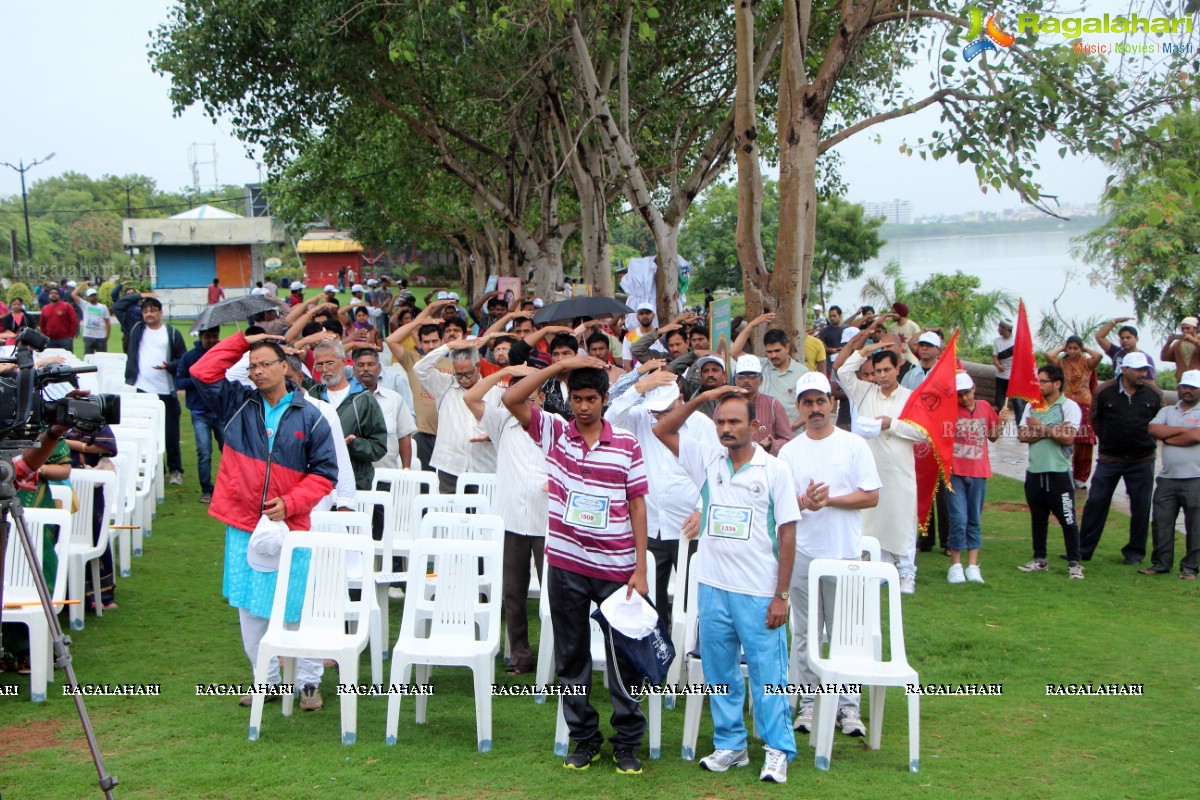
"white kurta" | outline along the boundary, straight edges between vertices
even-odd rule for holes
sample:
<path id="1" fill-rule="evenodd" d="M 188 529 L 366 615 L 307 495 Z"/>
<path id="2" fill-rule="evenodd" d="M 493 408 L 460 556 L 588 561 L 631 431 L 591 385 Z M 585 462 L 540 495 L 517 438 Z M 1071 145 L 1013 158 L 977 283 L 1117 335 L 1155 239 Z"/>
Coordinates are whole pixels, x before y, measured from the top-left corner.
<path id="1" fill-rule="evenodd" d="M 847 395 L 853 402 L 858 416 L 873 418 L 886 416 L 892 419 L 890 427 L 878 436 L 867 440 L 875 460 L 881 484 L 878 506 L 863 511 L 862 534 L 878 539 L 882 549 L 895 553 L 905 553 L 916 530 L 917 492 L 913 443 L 924 440 L 923 434 L 913 426 L 897 419 L 912 392 L 899 386 L 887 397 L 877 385 L 863 381 L 855 373 L 865 360 L 861 354 L 853 353 L 838 371 L 838 377 Z"/>

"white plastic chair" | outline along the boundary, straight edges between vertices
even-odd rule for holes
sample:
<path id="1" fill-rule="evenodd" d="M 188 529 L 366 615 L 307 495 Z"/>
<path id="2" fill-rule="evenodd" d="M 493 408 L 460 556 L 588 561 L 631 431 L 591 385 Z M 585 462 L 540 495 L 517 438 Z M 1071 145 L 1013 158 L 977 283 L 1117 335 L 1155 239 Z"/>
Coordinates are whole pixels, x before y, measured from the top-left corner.
<path id="1" fill-rule="evenodd" d="M 485 495 L 477 494 L 429 494 L 417 496 L 412 502 L 412 512 L 411 523 L 419 535 L 423 518 L 426 514 L 434 512 L 445 512 L 459 514 L 491 514 L 491 502 Z"/>
<path id="2" fill-rule="evenodd" d="M 869 688 L 870 700 L 868 749 L 878 750 L 880 745 L 886 688 L 920 682 L 918 674 L 907 662 L 902 620 L 898 573 L 892 564 L 815 558 L 809 566 L 809 587 L 817 587 L 822 576 L 836 579 L 835 601 L 828 655 L 822 655 L 821 648 L 809 646 L 808 662 L 820 683 L 856 683 Z M 815 748 L 815 767 L 822 770 L 829 770 L 837 708 L 837 694 L 817 694 L 810 742 Z M 909 771 L 919 771 L 919 693 L 908 694 L 909 728 Z M 875 649 L 875 632 L 881 628 L 879 593 L 885 580 L 889 610 L 890 660 L 883 661 Z M 808 642 L 819 642 L 819 591 L 809 591 Z"/>
<path id="3" fill-rule="evenodd" d="M 72 532 L 69 549 L 68 580 L 68 598 L 81 601 L 69 607 L 70 627 L 76 631 L 84 628 L 84 605 L 86 590 L 85 570 L 90 566 L 94 589 L 93 606 L 97 616 L 103 616 L 103 605 L 100 595 L 100 565 L 98 560 L 110 546 L 111 535 L 107 528 L 117 501 L 117 479 L 115 474 L 106 470 L 88 469 L 71 469 L 70 483 L 78 502 L 78 509 L 72 516 Z M 101 523 L 104 529 L 97 533 L 93 527 L 94 488 L 104 488 L 104 507 Z"/>
<path id="4" fill-rule="evenodd" d="M 313 511 L 310 516 L 309 528 L 314 531 L 334 533 L 346 533 L 363 537 L 370 541 L 372 537 L 372 518 L 368 512 Z M 378 596 L 372 598 L 369 616 L 370 656 L 373 684 L 377 685 L 382 682 L 382 659 L 386 657 L 385 641 L 389 638 L 383 623 Z M 363 586 L 364 572 L 355 552 L 349 552 L 347 556 L 347 571 L 350 588 L 373 594 L 377 584 L 373 581 Z M 360 496 L 368 493 L 359 491 Z"/>
<path id="5" fill-rule="evenodd" d="M 337 661 L 340 687 L 356 686 L 358 682 L 359 658 L 369 639 L 369 626 L 360 623 L 368 617 L 372 594 L 362 591 L 358 600 L 349 599 L 350 579 L 347 564 L 349 554 L 357 554 L 366 570 L 372 571 L 373 542 L 366 536 L 338 533 L 291 531 L 284 540 L 272 610 L 267 631 L 260 643 L 255 673 L 255 684 L 266 684 L 271 657 L 280 657 L 284 684 L 294 684 L 297 658 L 331 658 Z M 293 626 L 284 622 L 290 572 L 296 550 L 309 549 L 311 553 L 300 622 Z M 356 741 L 357 694 L 350 692 L 339 692 L 342 744 L 352 744 Z M 258 740 L 265 694 L 254 692 L 249 727 L 249 740 Z M 295 695 L 288 693 L 282 697 L 282 716 L 291 716 Z M 347 623 L 356 621 L 352 632 L 347 633 Z"/>
<path id="6" fill-rule="evenodd" d="M 493 473 L 484 473 L 466 472 L 457 476 L 455 493 L 460 495 L 465 494 L 481 494 L 488 498 L 489 503 L 493 503 L 496 489 L 496 482 L 497 476 Z"/>
<path id="7" fill-rule="evenodd" d="M 648 710 L 649 756 L 653 761 L 661 757 L 661 726 L 662 694 L 653 692 L 646 695 Z M 607 663 L 605 637 L 599 625 L 595 620 L 591 620 L 590 650 L 592 661 L 592 669 L 607 674 Z M 555 755 L 566 756 L 570 745 L 569 732 L 563 711 L 561 695 L 558 704 L 555 735 Z M 655 559 L 653 553 L 646 551 L 647 567 L 648 595 L 654 598 L 656 589 Z M 591 603 L 589 610 L 589 614 L 597 609 L 596 603 Z M 553 649 L 553 638 L 551 637 L 551 653 Z M 539 651 L 539 664 L 543 653 Z M 547 618 L 546 625 L 552 624 Z"/>
<path id="8" fill-rule="evenodd" d="M 142 538 L 152 535 L 152 526 L 157 506 L 155 482 L 159 463 L 159 444 L 151 422 L 143 418 L 130 419 L 129 423 L 111 427 L 117 442 L 118 452 L 122 452 L 122 442 L 136 440 L 138 462 L 137 503 L 138 507 L 134 515 L 134 521 L 141 526 L 140 530 L 134 532 L 134 550 L 139 556 L 142 545 Z"/>
<path id="9" fill-rule="evenodd" d="M 415 665 L 417 686 L 427 685 L 431 665 L 466 666 L 472 670 L 474 680 L 478 751 L 487 752 L 492 748 L 491 689 L 495 679 L 495 664 L 500 642 L 501 603 L 497 592 L 481 600 L 480 585 L 486 583 L 498 585 L 501 577 L 502 545 L 497 542 L 480 540 L 471 541 L 419 539 L 413 545 L 409 566 L 408 590 L 399 637 L 393 651 L 389 688 L 409 684 Z M 396 744 L 402 694 L 389 692 L 385 742 L 390 745 Z M 427 695 L 418 693 L 415 700 L 417 725 L 426 722 Z M 437 579 L 436 590 L 428 598 L 426 567 L 432 559 Z"/>
<path id="10" fill-rule="evenodd" d="M 418 538 L 423 538 L 494 541 L 502 545 L 504 538 L 504 519 L 498 515 L 486 513 L 454 513 L 443 511 L 431 511 L 422 518 Z"/>
<path id="11" fill-rule="evenodd" d="M 45 702 L 47 683 L 53 679 L 53 656 L 49 624 L 46 619 L 34 581 L 33 567 L 26 558 L 21 538 L 10 518 L 3 578 L 5 604 L 21 604 L 17 607 L 0 609 L 0 618 L 5 623 L 25 624 L 29 630 L 30 674 L 30 698 L 32 702 Z M 65 597 L 67 582 L 67 545 L 71 528 L 70 510 L 48 509 L 26 509 L 24 513 L 34 552 L 40 562 L 47 526 L 60 526 L 55 548 L 58 558 L 51 601 L 60 605 Z M 59 605 L 55 609 L 56 614 L 60 609 Z"/>
<path id="12" fill-rule="evenodd" d="M 413 470 L 376 469 L 375 486 L 385 483 L 389 485 L 388 491 L 392 498 L 394 507 L 393 524 L 390 529 L 385 526 L 384 536 L 377 549 L 382 559 L 381 573 L 391 573 L 391 557 L 406 557 L 409 545 L 415 540 L 420 521 L 413 522 L 413 502 L 417 497 L 437 493 L 437 477 L 435 473 Z M 406 577 L 404 573 L 389 575 L 389 582 L 403 581 Z"/>
<path id="13" fill-rule="evenodd" d="M 686 652 L 680 645 L 686 639 L 686 625 L 685 588 L 689 586 L 690 541 L 682 535 L 679 541 L 678 566 L 674 574 L 674 591 L 671 600 L 671 637 L 677 648 L 676 656 L 668 671 L 667 684 L 673 686 L 679 684 L 683 670 Z M 671 695 L 666 698 L 667 709 L 674 709 L 676 696 Z"/>
<path id="14" fill-rule="evenodd" d="M 110 459 L 116 468 L 117 484 L 116 491 L 117 501 L 113 508 L 113 515 L 109 522 L 110 541 L 118 558 L 118 573 L 123 579 L 131 576 L 132 532 L 140 529 L 140 525 L 135 525 L 133 521 L 137 499 L 136 487 L 137 477 L 136 454 L 119 453 Z"/>

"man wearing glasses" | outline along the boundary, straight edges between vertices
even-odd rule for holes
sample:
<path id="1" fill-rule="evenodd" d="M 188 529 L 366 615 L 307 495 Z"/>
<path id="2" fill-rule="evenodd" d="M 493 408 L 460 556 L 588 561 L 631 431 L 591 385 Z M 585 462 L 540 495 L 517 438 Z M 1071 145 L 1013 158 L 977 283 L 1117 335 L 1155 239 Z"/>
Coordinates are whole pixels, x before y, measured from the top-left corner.
<path id="1" fill-rule="evenodd" d="M 346 360 L 342 343 L 336 339 L 319 343 L 314 349 L 314 366 L 320 375 L 321 384 L 308 390 L 311 396 L 329 403 L 337 410 L 353 470 L 356 490 L 369 490 L 373 488 L 374 463 L 387 454 L 387 430 L 382 411 L 375 397 L 354 378 L 347 379 L 345 375 Z"/>
<path id="2" fill-rule="evenodd" d="M 437 471 L 439 479 L 439 491 L 444 494 L 454 494 L 458 476 L 466 472 L 494 473 L 496 466 L 495 449 L 464 400 L 465 393 L 480 380 L 478 345 L 482 339 L 461 339 L 445 343 L 429 352 L 412 368 L 423 388 L 433 397 L 438 416 L 438 433 L 430 463 Z M 501 393 L 497 386 L 485 396 L 485 403 L 499 405 Z M 438 363 L 449 355 L 453 373 L 447 374 L 437 369 Z"/>
<path id="3" fill-rule="evenodd" d="M 284 521 L 291 531 L 309 531 L 311 509 L 332 489 L 338 473 L 331 426 L 297 386 L 288 381 L 279 335 L 238 333 L 211 347 L 191 369 L 191 376 L 206 406 L 224 425 L 226 439 L 209 514 L 227 525 L 223 585 L 223 594 L 239 612 L 244 649 L 252 667 L 257 663 L 259 644 L 268 627 L 278 574 L 256 550 L 254 567 L 249 559 L 251 534 L 262 516 L 274 521 Z M 322 669 L 321 659 L 297 659 L 297 679 L 301 710 L 318 710 L 322 704 L 319 691 Z M 225 373 L 249 350 L 249 375 L 254 389 L 225 379 Z M 302 591 L 290 593 L 284 621 L 298 623 L 304 597 Z M 266 683 L 279 684 L 278 660 L 273 662 Z M 246 694 L 239 703 L 249 707 L 252 698 Z"/>

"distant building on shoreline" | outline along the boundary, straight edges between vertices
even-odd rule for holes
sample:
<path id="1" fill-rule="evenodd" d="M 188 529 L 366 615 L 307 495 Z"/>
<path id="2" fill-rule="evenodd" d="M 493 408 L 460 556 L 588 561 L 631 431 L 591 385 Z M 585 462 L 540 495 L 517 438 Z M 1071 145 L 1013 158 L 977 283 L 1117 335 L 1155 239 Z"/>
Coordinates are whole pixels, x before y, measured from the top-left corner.
<path id="1" fill-rule="evenodd" d="M 862 203 L 865 218 L 883 218 L 887 223 L 907 225 L 912 224 L 914 220 L 912 202 L 905 200 L 895 199 L 891 201 L 879 202 L 870 201 Z"/>

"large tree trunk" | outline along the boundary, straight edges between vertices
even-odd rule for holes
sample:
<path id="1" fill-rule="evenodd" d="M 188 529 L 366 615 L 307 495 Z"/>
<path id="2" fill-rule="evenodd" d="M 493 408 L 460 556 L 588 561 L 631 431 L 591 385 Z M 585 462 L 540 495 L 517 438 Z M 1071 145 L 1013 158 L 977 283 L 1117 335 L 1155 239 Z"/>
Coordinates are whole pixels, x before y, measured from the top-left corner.
<path id="1" fill-rule="evenodd" d="M 657 298 L 659 324 L 664 325 L 678 313 L 678 247 L 679 227 L 664 225 L 660 229 L 655 231 L 656 257 L 656 267 L 655 282 Z"/>
<path id="2" fill-rule="evenodd" d="M 766 270 L 761 237 L 761 213 L 763 186 L 759 157 L 756 105 L 758 82 L 755 72 L 754 33 L 755 16 L 753 3 L 740 2 L 735 11 L 736 58 L 735 131 L 735 148 L 738 178 L 738 212 L 736 248 L 744 279 L 745 315 L 749 320 L 759 315 L 763 306 L 765 289 L 770 277 Z"/>

